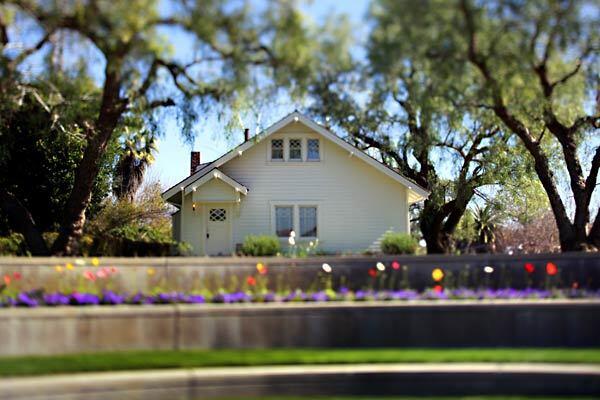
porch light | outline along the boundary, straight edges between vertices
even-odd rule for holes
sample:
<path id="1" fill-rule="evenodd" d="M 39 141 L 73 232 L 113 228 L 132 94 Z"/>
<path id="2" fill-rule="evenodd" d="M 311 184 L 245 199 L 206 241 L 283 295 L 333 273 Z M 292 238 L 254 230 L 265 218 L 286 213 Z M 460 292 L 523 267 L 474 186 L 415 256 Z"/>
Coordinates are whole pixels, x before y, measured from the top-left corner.
<path id="1" fill-rule="evenodd" d="M 294 122 L 298 122 L 299 119 L 298 116 L 295 116 L 294 118 Z"/>
<path id="2" fill-rule="evenodd" d="M 349 157 L 351 157 L 355 154 L 354 153 L 352 150 L 349 154 Z"/>
<path id="3" fill-rule="evenodd" d="M 198 188 L 194 187 L 192 189 L 193 192 L 196 192 L 196 189 Z"/>
<path id="4" fill-rule="evenodd" d="M 218 179 L 219 177 L 219 175 L 216 171 L 213 175 L 215 179 Z"/>
<path id="5" fill-rule="evenodd" d="M 196 209 L 196 204 L 194 201 L 192 204 L 192 210 L 195 211 Z"/>
<path id="6" fill-rule="evenodd" d="M 238 153 L 239 156 L 242 156 L 242 152 L 243 154 L 242 150 L 239 150 Z"/>

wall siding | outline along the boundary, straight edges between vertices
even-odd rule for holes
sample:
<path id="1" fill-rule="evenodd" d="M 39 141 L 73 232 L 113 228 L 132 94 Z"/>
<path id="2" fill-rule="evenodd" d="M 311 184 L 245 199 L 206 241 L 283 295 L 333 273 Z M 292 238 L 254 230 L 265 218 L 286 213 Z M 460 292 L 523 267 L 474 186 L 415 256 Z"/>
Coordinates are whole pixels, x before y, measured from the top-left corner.
<path id="1" fill-rule="evenodd" d="M 318 205 L 318 235 L 321 249 L 334 252 L 357 252 L 378 246 L 381 236 L 387 231 L 409 232 L 407 196 L 406 188 L 356 157 L 350 157 L 348 152 L 299 123 L 293 123 L 249 149 L 240 156 L 219 167 L 222 171 L 248 188 L 250 193 L 241 200 L 239 215 L 233 222 L 233 236 L 234 244 L 243 242 L 245 236 L 251 234 L 273 234 L 271 210 L 274 203 L 313 203 Z M 320 137 L 321 162 L 268 162 L 270 138 L 301 138 Z"/>

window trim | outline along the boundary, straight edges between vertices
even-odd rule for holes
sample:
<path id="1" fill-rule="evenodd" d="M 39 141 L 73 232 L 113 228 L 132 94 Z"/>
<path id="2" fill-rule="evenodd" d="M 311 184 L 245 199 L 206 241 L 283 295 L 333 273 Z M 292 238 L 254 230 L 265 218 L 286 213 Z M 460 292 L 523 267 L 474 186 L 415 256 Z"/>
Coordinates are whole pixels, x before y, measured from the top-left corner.
<path id="1" fill-rule="evenodd" d="M 322 161 L 321 148 L 321 142 L 320 138 L 311 137 L 307 137 L 305 141 L 306 143 L 306 154 L 305 161 L 308 162 L 318 162 Z M 318 158 L 314 159 L 309 158 L 309 141 L 312 140 L 316 140 L 318 144 Z"/>
<path id="2" fill-rule="evenodd" d="M 277 237 L 282 243 L 287 244 L 288 237 L 283 237 L 277 236 L 276 227 L 276 214 L 275 207 L 292 207 L 292 223 L 293 229 L 296 234 L 296 242 L 303 241 L 308 241 L 317 239 L 321 229 L 320 225 L 321 219 L 321 205 L 322 201 L 312 201 L 308 200 L 304 201 L 276 200 L 274 201 L 270 201 L 270 217 L 271 223 L 270 232 Z M 316 207 L 316 224 L 317 236 L 300 236 L 300 207 Z"/>
<path id="3" fill-rule="evenodd" d="M 291 137 L 287 139 L 287 161 L 292 162 L 301 162 L 305 161 L 304 154 L 306 153 L 302 150 L 304 149 L 303 140 L 301 137 Z M 300 146 L 299 151 L 300 149 L 300 157 L 298 158 L 291 158 L 291 141 L 293 140 L 298 141 Z"/>
<path id="4" fill-rule="evenodd" d="M 307 238 L 309 239 L 318 237 L 319 231 L 318 207 L 317 205 L 300 204 L 301 205 L 297 205 L 298 213 L 298 229 L 297 233 L 298 237 L 303 238 Z M 300 210 L 303 208 L 314 208 L 315 210 L 315 229 L 316 235 L 308 235 L 306 236 L 302 235 L 301 223 L 301 219 Z"/>
<path id="5" fill-rule="evenodd" d="M 286 143 L 285 138 L 272 138 L 269 143 L 268 151 L 269 153 L 269 160 L 275 162 L 285 162 L 286 160 Z M 273 141 L 277 141 L 275 140 L 280 140 L 282 143 L 281 152 L 282 150 L 282 157 L 280 158 L 273 158 Z"/>

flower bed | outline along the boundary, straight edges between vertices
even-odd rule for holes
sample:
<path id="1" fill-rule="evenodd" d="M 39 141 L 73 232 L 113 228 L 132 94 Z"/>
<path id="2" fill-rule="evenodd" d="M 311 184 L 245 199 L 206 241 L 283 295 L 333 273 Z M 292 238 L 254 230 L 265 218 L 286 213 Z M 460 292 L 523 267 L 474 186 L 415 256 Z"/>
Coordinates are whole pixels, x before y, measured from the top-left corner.
<path id="1" fill-rule="evenodd" d="M 178 292 L 171 292 L 151 294 L 138 293 L 132 294 L 116 293 L 112 291 L 106 290 L 99 294 L 89 293 L 44 293 L 40 291 L 21 292 L 14 296 L 5 297 L 0 303 L 1 307 L 75 306 L 112 305 L 128 304 L 133 305 L 167 304 L 242 303 L 303 302 L 359 301 L 404 301 L 429 300 L 433 301 L 446 300 L 492 300 L 496 299 L 515 300 L 548 299 L 600 299 L 600 290 L 564 289 L 545 290 L 535 289 L 469 289 L 437 290 L 433 289 L 420 292 L 412 290 L 364 290 L 352 291 L 342 287 L 339 291 L 329 290 L 310 292 L 305 292 L 298 290 L 288 293 L 278 293 L 272 292 L 258 293 L 238 291 L 229 293 L 221 292 L 214 294 L 193 294 Z"/>

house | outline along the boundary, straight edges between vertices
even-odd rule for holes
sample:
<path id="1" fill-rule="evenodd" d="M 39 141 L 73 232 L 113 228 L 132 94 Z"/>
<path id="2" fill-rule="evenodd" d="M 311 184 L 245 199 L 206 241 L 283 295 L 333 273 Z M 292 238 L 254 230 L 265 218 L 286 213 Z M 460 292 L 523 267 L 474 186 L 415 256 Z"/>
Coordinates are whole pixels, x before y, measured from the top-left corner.
<path id="1" fill-rule="evenodd" d="M 162 198 L 179 209 L 172 215 L 174 239 L 191 243 L 195 255 L 222 255 L 234 253 L 248 235 L 268 234 L 278 236 L 285 247 L 292 229 L 296 234 L 296 243 L 319 239 L 319 248 L 327 252 L 356 252 L 378 249 L 381 238 L 387 231 L 410 232 L 409 205 L 428 197 L 428 192 L 405 177 L 350 144 L 309 118 L 295 111 L 251 139 L 245 131 L 245 142 L 214 161 L 201 164 L 199 152 L 192 152 L 191 172 L 189 176 L 163 193 Z"/>

